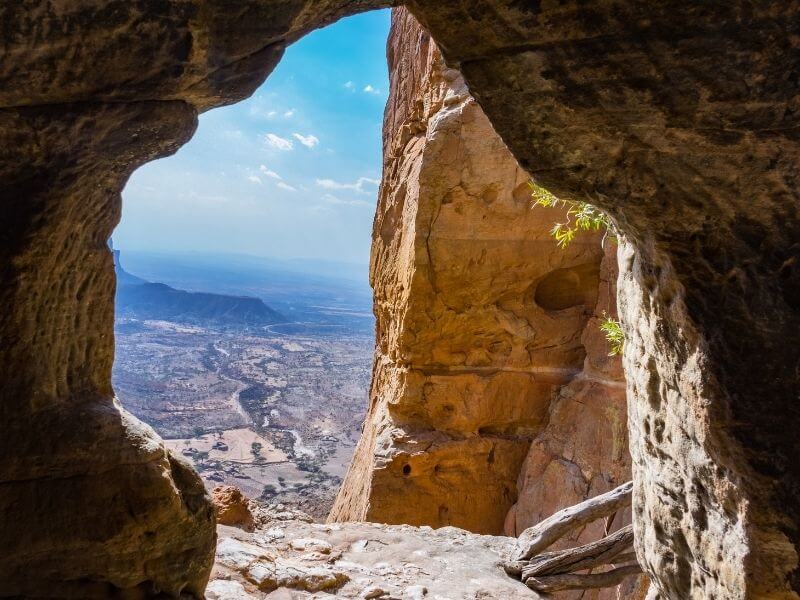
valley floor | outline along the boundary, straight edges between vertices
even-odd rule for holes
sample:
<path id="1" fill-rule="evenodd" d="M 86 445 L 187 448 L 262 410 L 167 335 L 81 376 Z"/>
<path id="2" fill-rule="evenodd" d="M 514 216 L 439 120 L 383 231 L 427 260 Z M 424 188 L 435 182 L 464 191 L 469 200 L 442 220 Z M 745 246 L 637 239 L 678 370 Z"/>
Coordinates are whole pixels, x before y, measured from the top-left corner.
<path id="1" fill-rule="evenodd" d="M 119 319 L 116 328 L 117 349 L 113 385 L 124 407 L 155 428 L 172 450 L 191 460 L 210 489 L 221 484 L 236 485 L 252 498 L 283 502 L 321 519 L 326 516 L 354 450 L 366 409 L 373 342 L 372 336 L 361 333 L 319 334 L 282 334 L 266 329 L 211 328 L 160 321 Z"/>

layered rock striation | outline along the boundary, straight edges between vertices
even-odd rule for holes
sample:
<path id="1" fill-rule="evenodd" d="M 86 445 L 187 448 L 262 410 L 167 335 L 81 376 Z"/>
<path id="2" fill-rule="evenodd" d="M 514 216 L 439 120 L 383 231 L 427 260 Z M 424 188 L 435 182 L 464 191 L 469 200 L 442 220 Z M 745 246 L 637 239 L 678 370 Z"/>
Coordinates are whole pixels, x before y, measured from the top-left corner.
<path id="1" fill-rule="evenodd" d="M 701 2 L 675 4 L 632 1 L 596 4 L 499 2 L 431 3 L 415 0 L 409 5 L 433 34 L 450 65 L 459 69 L 493 124 L 518 159 L 546 187 L 561 197 L 588 198 L 611 213 L 626 238 L 620 264 L 619 306 L 628 338 L 624 360 L 628 386 L 629 422 L 634 482 L 634 521 L 639 559 L 654 579 L 654 598 L 799 598 L 800 594 L 800 462 L 796 461 L 800 381 L 800 271 L 800 200 L 797 166 L 800 155 L 798 93 L 792 74 L 800 70 L 797 42 L 799 6 L 780 2 L 712 4 Z"/>

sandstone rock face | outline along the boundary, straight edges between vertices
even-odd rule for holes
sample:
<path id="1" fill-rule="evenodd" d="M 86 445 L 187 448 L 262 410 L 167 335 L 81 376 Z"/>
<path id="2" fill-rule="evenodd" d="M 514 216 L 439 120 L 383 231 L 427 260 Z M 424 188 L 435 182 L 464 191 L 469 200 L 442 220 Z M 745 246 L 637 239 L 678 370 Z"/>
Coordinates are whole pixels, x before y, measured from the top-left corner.
<path id="1" fill-rule="evenodd" d="M 542 184 L 561 197 L 587 197 L 613 214 L 632 250 L 621 259 L 620 309 L 629 339 L 624 359 L 628 383 L 629 423 L 635 484 L 634 517 L 639 557 L 654 579 L 654 593 L 666 598 L 798 598 L 800 594 L 800 461 L 796 461 L 800 389 L 800 254 L 800 183 L 797 175 L 800 115 L 796 83 L 786 77 L 800 69 L 797 47 L 798 5 L 778 2 L 674 5 L 635 1 L 602 4 L 497 2 L 432 3 L 416 0 L 408 3 L 437 40 L 450 66 L 459 69 L 496 129 L 520 161 Z"/>
<path id="2" fill-rule="evenodd" d="M 605 255 L 601 263 L 599 292 L 596 307 L 582 335 L 586 356 L 582 373 L 558 391 L 550 406 L 547 425 L 533 441 L 519 477 L 520 497 L 506 521 L 506 534 L 515 536 L 559 510 L 612 489 L 630 479 L 630 457 L 627 440 L 627 423 L 624 379 L 620 357 L 609 356 L 609 345 L 598 325 L 604 313 L 615 316 L 616 244 L 607 240 Z M 598 530 L 584 532 L 579 540 L 583 543 L 602 536 Z M 615 525 L 623 523 L 621 518 Z"/>
<path id="3" fill-rule="evenodd" d="M 766 0 L 759 2 L 522 2 L 518 0 L 409 0 L 408 6 L 436 39 L 449 66 L 459 70 L 496 130 L 525 169 L 559 196 L 590 199 L 611 212 L 626 237 L 618 299 L 629 339 L 624 360 L 628 380 L 630 445 L 636 486 L 634 513 L 639 558 L 653 577 L 653 598 L 799 598 L 800 462 L 796 460 L 800 386 L 800 205 L 797 74 L 800 69 L 797 3 Z M 132 168 L 176 149 L 191 133 L 197 111 L 240 99 L 258 86 L 289 42 L 313 28 L 359 10 L 392 4 L 381 0 L 243 0 L 235 5 L 217 0 L 60 2 L 32 0 L 0 5 L 0 215 L 4 230 L 0 243 L 0 363 L 3 368 L 0 413 L 5 431 L 0 446 L 0 505 L 8 527 L 0 528 L 2 594 L 108 596 L 119 590 L 152 594 L 201 593 L 214 536 L 207 497 L 195 493 L 196 480 L 164 452 L 155 435 L 114 406 L 110 381 L 113 283 L 111 257 L 105 242 L 119 214 L 119 193 Z M 378 416 L 363 443 L 384 440 Z"/>
<path id="4" fill-rule="evenodd" d="M 238 526 L 248 530 L 252 529 L 255 523 L 253 515 L 250 508 L 250 502 L 239 489 L 233 486 L 218 486 L 211 492 L 212 500 L 216 509 L 217 522 L 222 525 L 234 526 Z"/>
<path id="5" fill-rule="evenodd" d="M 125 412 L 114 400 L 110 380 L 113 352 L 113 263 L 105 242 L 119 216 L 119 191 L 135 164 L 172 151 L 193 133 L 196 114 L 182 102 L 73 105 L 0 109 L 0 192 L 3 229 L 1 305 L 7 308 L 0 317 L 0 363 L 3 367 L 0 413 L 4 427 L 0 449 L 0 547 L 0 596 L 106 598 L 117 593 L 201 595 L 209 573 L 215 538 L 213 511 L 198 475 L 180 459 L 168 453 L 152 429 Z"/>
<path id="6" fill-rule="evenodd" d="M 67 597 L 85 598 L 202 596 L 213 560 L 215 537 L 213 508 L 198 476 L 180 460 L 168 454 L 155 433 L 116 405 L 111 384 L 114 278 L 112 257 L 106 242 L 120 216 L 120 192 L 133 169 L 146 162 L 173 152 L 193 135 L 198 111 L 238 100 L 250 94 L 276 64 L 287 44 L 305 32 L 351 12 L 383 4 L 354 1 L 239 2 L 233 11 L 227 3 L 205 0 L 42 2 L 4 3 L 0 7 L 0 203 L 0 363 L 2 370 L 0 405 L 3 433 L 0 443 L 0 557 L 0 596 Z"/>
<path id="7" fill-rule="evenodd" d="M 558 391 L 550 406 L 546 427 L 533 441 L 520 473 L 518 482 L 519 498 L 506 517 L 505 528 L 506 535 L 517 536 L 527 528 L 540 522 L 557 511 L 608 491 L 631 478 L 631 465 L 628 444 L 625 384 L 620 356 L 609 356 L 609 345 L 598 325 L 603 315 L 616 315 L 617 244 L 608 239 L 604 244 L 605 253 L 600 266 L 600 282 L 596 306 L 581 336 L 586 353 L 582 372 Z M 616 588 L 555 593 L 556 598 L 588 600 L 643 599 L 649 585 L 645 577 L 631 578 Z M 631 522 L 630 510 L 618 514 L 610 521 L 598 521 L 584 527 L 552 546 L 553 550 L 593 542 Z"/>
<path id="8" fill-rule="evenodd" d="M 406 10 L 396 9 L 389 41 L 391 85 L 384 126 L 385 172 L 374 226 L 371 269 L 377 320 L 377 344 L 370 405 L 362 440 L 331 515 L 332 520 L 358 520 L 440 526 L 452 525 L 483 533 L 501 533 L 507 512 L 518 496 L 517 479 L 531 439 L 547 425 L 549 406 L 558 389 L 581 375 L 586 352 L 580 336 L 597 301 L 601 253 L 598 234 L 583 237 L 562 251 L 548 234 L 553 222 L 564 217 L 562 210 L 533 208 L 527 174 L 521 170 L 471 96 L 458 73 L 446 67 L 429 36 Z M 617 433 L 623 439 L 618 456 L 627 457 L 623 401 Z M 622 457 L 620 472 L 630 464 Z"/>

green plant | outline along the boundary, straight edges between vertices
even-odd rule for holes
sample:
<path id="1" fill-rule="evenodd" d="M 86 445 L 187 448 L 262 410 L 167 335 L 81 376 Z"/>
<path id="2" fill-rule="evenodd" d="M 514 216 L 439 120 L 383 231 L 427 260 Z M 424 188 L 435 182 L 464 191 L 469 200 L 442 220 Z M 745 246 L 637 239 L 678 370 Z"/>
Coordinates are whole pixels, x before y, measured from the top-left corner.
<path id="1" fill-rule="evenodd" d="M 534 202 L 533 206 L 552 207 L 567 207 L 566 221 L 555 223 L 550 233 L 555 239 L 559 247 L 564 248 L 573 240 L 579 231 L 596 231 L 603 229 L 615 239 L 613 224 L 605 213 L 588 202 L 563 199 L 557 197 L 531 180 L 529 184 Z"/>
<path id="2" fill-rule="evenodd" d="M 549 191 L 531 180 L 529 184 L 534 201 L 533 206 L 539 206 L 551 208 L 563 207 L 567 209 L 565 222 L 556 222 L 551 230 L 551 234 L 555 239 L 559 247 L 563 249 L 573 240 L 579 231 L 599 231 L 602 227 L 605 231 L 603 242 L 608 234 L 616 240 L 616 233 L 612 222 L 608 216 L 602 211 L 588 202 L 563 199 L 557 197 Z M 621 354 L 624 348 L 625 336 L 619 321 L 608 316 L 605 311 L 599 327 L 604 334 L 610 346 L 609 356 L 615 356 Z"/>
<path id="3" fill-rule="evenodd" d="M 614 356 L 622 353 L 625 342 L 625 334 L 619 321 L 608 316 L 604 310 L 603 317 L 600 323 L 600 329 L 604 334 L 610 346 L 609 356 Z"/>

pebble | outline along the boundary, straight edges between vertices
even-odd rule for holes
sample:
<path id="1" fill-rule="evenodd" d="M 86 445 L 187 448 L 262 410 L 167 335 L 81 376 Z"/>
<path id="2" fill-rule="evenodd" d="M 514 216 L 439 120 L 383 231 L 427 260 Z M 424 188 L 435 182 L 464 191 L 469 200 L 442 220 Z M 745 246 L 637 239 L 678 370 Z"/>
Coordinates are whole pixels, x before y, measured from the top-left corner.
<path id="1" fill-rule="evenodd" d="M 365 600 L 372 600 L 387 595 L 387 592 L 381 588 L 377 586 L 371 586 L 362 591 L 360 597 Z"/>

